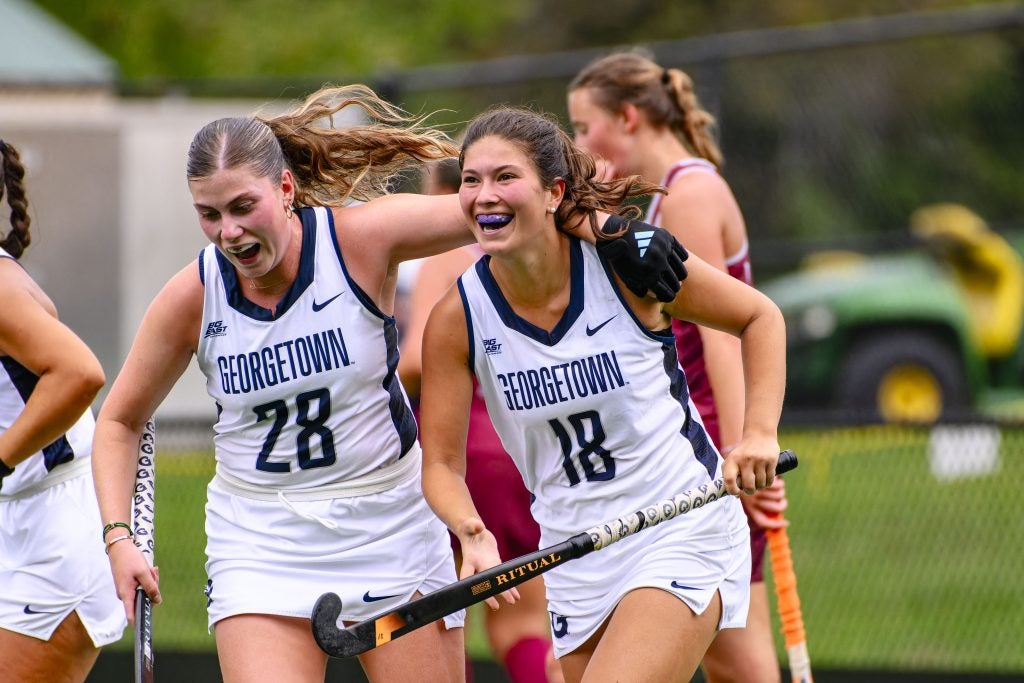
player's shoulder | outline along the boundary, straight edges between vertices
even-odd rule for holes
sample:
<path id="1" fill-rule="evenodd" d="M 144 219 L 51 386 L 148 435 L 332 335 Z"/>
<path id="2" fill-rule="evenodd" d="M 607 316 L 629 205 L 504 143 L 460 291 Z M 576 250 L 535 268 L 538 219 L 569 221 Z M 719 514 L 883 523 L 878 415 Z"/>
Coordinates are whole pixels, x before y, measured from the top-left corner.
<path id="1" fill-rule="evenodd" d="M 446 356 L 463 358 L 468 354 L 469 345 L 468 340 L 469 323 L 458 286 L 453 284 L 438 301 L 431 311 L 424 332 L 424 353 L 429 348 L 435 353 L 443 349 Z"/>
<path id="2" fill-rule="evenodd" d="M 56 308 L 49 296 L 22 266 L 17 260 L 9 257 L 2 257 L 0 261 L 0 289 L 3 293 L 3 304 L 2 317 L 8 320 L 16 320 L 20 314 L 27 309 L 41 308 L 53 317 L 57 317 Z"/>
<path id="3" fill-rule="evenodd" d="M 456 278 L 440 298 L 434 308 L 431 316 L 448 322 L 452 322 L 458 320 L 465 320 L 465 311 L 459 284 L 459 278 Z"/>
<path id="4" fill-rule="evenodd" d="M 662 211 L 691 211 L 696 207 L 706 210 L 716 206 L 731 206 L 736 203 L 734 195 L 727 181 L 716 173 L 698 172 L 675 178 L 667 188 L 668 192 L 661 200 Z"/>
<path id="5" fill-rule="evenodd" d="M 152 307 L 172 311 L 177 311 L 183 315 L 202 311 L 204 296 L 204 284 L 195 263 L 193 262 L 177 271 L 166 283 L 153 301 Z"/>
<path id="6" fill-rule="evenodd" d="M 358 202 L 339 207 L 330 207 L 337 242 L 344 252 L 351 255 L 357 261 L 363 259 L 390 253 L 405 228 L 402 225 L 412 224 L 415 217 L 425 215 L 425 210 L 417 213 L 415 201 L 409 199 L 407 195 L 396 194 L 381 196 L 365 202 Z"/>
<path id="7" fill-rule="evenodd" d="M 442 295 L 430 313 L 429 324 L 450 331 L 457 331 L 463 334 L 468 326 L 467 317 L 468 313 L 466 303 L 463 299 L 463 290 L 460 286 L 460 278 L 455 280 Z M 471 296 L 471 292 L 466 292 L 466 296 Z"/>
<path id="8" fill-rule="evenodd" d="M 28 282 L 30 278 L 25 270 L 17 260 L 7 255 L 2 255 L 0 258 L 0 284 L 7 286 L 21 286 Z"/>
<path id="9" fill-rule="evenodd" d="M 731 194 L 731 190 L 725 178 L 712 166 L 701 166 L 687 169 L 673 176 L 667 187 L 669 197 L 690 194 L 696 194 L 710 192 L 726 192 Z"/>
<path id="10" fill-rule="evenodd" d="M 0 284 L 4 289 L 23 288 L 27 287 L 31 279 L 20 263 L 16 260 L 7 256 L 2 256 L 0 259 Z"/>

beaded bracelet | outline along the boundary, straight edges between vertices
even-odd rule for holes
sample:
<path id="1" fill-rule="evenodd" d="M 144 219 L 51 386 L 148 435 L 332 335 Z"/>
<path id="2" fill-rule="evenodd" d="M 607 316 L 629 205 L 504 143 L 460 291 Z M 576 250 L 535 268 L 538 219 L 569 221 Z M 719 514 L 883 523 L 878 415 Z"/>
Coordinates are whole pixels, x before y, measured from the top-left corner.
<path id="1" fill-rule="evenodd" d="M 103 527 L 102 536 L 105 541 L 106 535 L 115 528 L 124 528 L 128 533 L 130 537 L 135 535 L 130 525 L 124 522 L 116 521 L 109 522 Z"/>
<path id="2" fill-rule="evenodd" d="M 128 535 L 117 537 L 113 539 L 106 543 L 105 553 L 109 555 L 110 547 L 116 543 L 120 541 L 126 540 L 130 540 L 132 537 Z"/>

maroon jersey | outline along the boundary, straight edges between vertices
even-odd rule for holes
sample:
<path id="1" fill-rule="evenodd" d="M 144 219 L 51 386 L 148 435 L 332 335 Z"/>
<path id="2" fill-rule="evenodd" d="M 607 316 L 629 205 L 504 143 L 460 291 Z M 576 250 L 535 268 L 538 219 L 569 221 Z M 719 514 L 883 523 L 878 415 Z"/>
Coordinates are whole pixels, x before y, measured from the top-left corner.
<path id="1" fill-rule="evenodd" d="M 717 412 L 704 361 L 703 346 L 697 326 L 690 322 L 673 320 L 672 328 L 675 336 L 678 356 L 693 401 L 702 419 L 707 433 L 717 447 L 722 448 Z M 766 536 L 765 530 L 754 523 L 748 515 L 748 521 L 751 531 L 752 569 L 751 582 L 763 582 L 763 565 Z M 680 176 L 690 173 L 717 173 L 716 167 L 705 159 L 692 158 L 676 162 L 668 171 L 661 185 L 667 187 Z M 749 285 L 753 283 L 748 244 L 746 240 L 740 250 L 726 259 L 727 270 L 729 274 Z M 661 195 L 655 195 L 650 204 L 645 222 L 661 227 Z"/>
<path id="2" fill-rule="evenodd" d="M 476 458 L 507 457 L 500 439 L 491 422 L 488 414 L 485 402 L 481 394 L 477 383 L 474 378 L 474 388 L 473 399 L 471 403 L 467 439 L 467 464 Z"/>
<path id="3" fill-rule="evenodd" d="M 708 433 L 717 447 L 721 448 L 717 413 L 704 361 L 703 347 L 697 326 L 689 322 L 673 320 L 673 329 L 676 339 L 677 352 L 691 395 Z M 661 184 L 666 188 L 679 177 L 691 173 L 717 173 L 716 167 L 705 159 L 692 158 L 679 161 L 670 168 Z M 726 263 L 729 274 L 748 284 L 753 285 L 748 246 L 745 242 L 739 252 L 727 258 Z M 652 200 L 645 222 L 661 227 L 661 195 L 656 195 Z"/>

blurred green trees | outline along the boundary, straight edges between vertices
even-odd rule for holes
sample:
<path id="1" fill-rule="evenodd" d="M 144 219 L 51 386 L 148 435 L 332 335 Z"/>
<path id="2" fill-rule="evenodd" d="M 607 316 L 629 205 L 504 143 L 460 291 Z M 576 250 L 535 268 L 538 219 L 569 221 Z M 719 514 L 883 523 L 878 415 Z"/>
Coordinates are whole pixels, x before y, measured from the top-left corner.
<path id="1" fill-rule="evenodd" d="M 484 4 L 470 0 L 292 0 L 176 0 L 172 3 L 143 0 L 35 0 L 39 5 L 119 62 L 125 95 L 249 96 L 261 99 L 296 100 L 326 82 L 367 82 L 411 112 L 441 111 L 430 120 L 456 130 L 475 113 L 493 103 L 527 104 L 565 117 L 566 51 L 689 42 L 673 65 L 689 71 L 703 104 L 717 116 L 727 163 L 724 170 L 748 218 L 760 277 L 793 267 L 802 253 L 790 241 L 842 242 L 880 236 L 901 238 L 910 212 L 924 204 L 947 201 L 966 204 L 998 230 L 1024 225 L 1024 11 L 1020 3 L 959 0 L 836 0 L 828 3 L 746 0 L 621 0 L 617 2 L 516 0 Z M 512 56 L 524 57 L 498 78 L 494 64 L 487 64 L 470 80 L 449 70 L 445 86 L 431 85 L 423 69 Z M 791 35 L 766 37 L 765 29 L 785 27 L 817 30 L 810 45 Z M 883 18 L 916 13 L 912 19 L 878 30 Z M 546 79 L 529 70 L 558 66 Z M 739 54 L 753 42 L 762 51 L 751 56 Z M 992 14 L 1001 14 L 1003 23 L 983 25 Z M 931 20 L 941 14 L 945 23 L 931 32 Z"/>
<path id="2" fill-rule="evenodd" d="M 33 0 L 117 61 L 125 79 L 257 78 L 283 75 L 356 77 L 382 70 L 580 48 L 669 40 L 729 31 L 817 23 L 839 19 L 982 4 L 968 0 L 835 0 L 825 3 L 784 0 L 768 3 L 757 0 L 687 0 L 622 0 L 607 3 L 590 0 L 504 0 L 495 4 L 469 0 L 291 0 L 176 0 L 172 1 L 110 0 Z"/>

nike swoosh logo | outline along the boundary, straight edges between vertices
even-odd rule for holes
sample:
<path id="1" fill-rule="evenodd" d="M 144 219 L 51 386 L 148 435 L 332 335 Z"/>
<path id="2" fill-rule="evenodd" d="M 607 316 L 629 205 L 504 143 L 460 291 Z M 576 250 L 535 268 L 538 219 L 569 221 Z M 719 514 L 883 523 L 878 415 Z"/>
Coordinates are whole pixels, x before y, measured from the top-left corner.
<path id="1" fill-rule="evenodd" d="M 683 590 L 700 590 L 699 588 L 695 587 L 688 586 L 681 584 L 677 581 L 673 580 L 670 585 L 675 588 Z"/>
<path id="2" fill-rule="evenodd" d="M 593 328 L 588 325 L 586 328 L 586 332 L 587 336 L 592 336 L 598 332 L 602 328 L 610 322 L 617 317 L 617 314 Z"/>
<path id="3" fill-rule="evenodd" d="M 314 312 L 318 312 L 327 306 L 336 299 L 344 292 L 340 292 L 322 303 L 318 303 L 314 300 L 312 304 L 312 309 Z"/>
<path id="4" fill-rule="evenodd" d="M 368 590 L 363 597 L 364 602 L 374 602 L 388 599 L 398 597 L 398 595 L 374 596 L 370 595 Z"/>
<path id="5" fill-rule="evenodd" d="M 42 611 L 32 610 L 31 606 L 26 604 L 23 610 L 24 613 L 29 615 L 38 614 L 52 614 L 55 612 L 46 611 Z"/>

